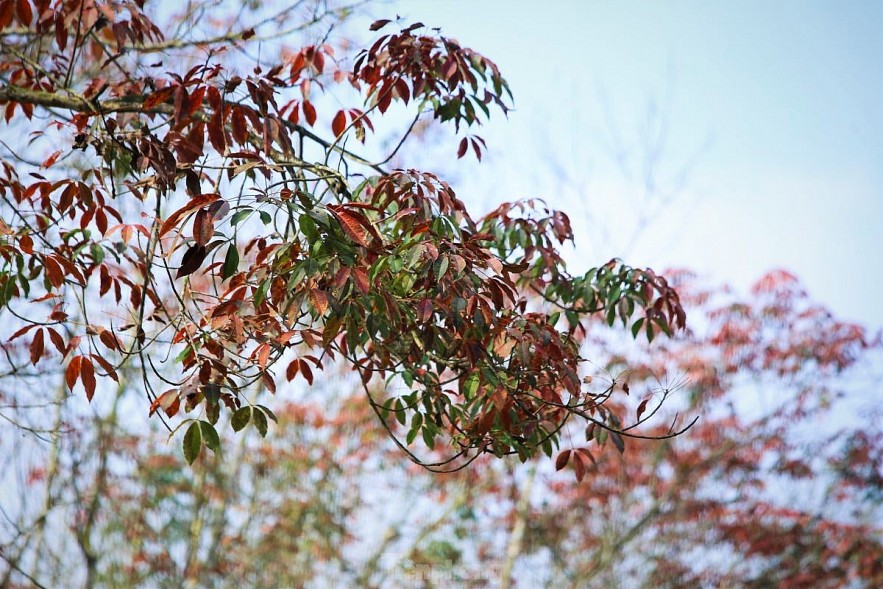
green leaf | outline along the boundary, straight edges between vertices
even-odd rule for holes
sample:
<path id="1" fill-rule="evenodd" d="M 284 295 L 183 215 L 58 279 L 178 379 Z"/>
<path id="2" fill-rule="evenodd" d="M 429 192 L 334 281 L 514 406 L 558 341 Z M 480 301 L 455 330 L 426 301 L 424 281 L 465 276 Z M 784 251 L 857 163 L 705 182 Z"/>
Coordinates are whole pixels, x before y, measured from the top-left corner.
<path id="1" fill-rule="evenodd" d="M 185 459 L 189 465 L 193 463 L 200 452 L 202 447 L 202 439 L 199 422 L 193 422 L 190 426 L 184 436 L 183 443 L 183 451 Z"/>
<path id="2" fill-rule="evenodd" d="M 473 373 L 464 381 L 463 390 L 464 395 L 467 400 L 472 399 L 476 393 L 478 389 L 479 383 L 479 376 L 477 373 Z"/>
<path id="3" fill-rule="evenodd" d="M 256 428 L 262 437 L 265 437 L 268 431 L 268 423 L 267 418 L 265 413 L 261 411 L 253 411 L 252 416 L 255 428 Z"/>
<path id="4" fill-rule="evenodd" d="M 231 221 L 231 225 L 235 226 L 242 221 L 248 217 L 254 211 L 249 208 L 245 208 L 238 211 L 232 216 Z"/>
<path id="5" fill-rule="evenodd" d="M 237 410 L 233 415 L 231 419 L 231 423 L 233 430 L 237 432 L 243 429 L 251 422 L 252 416 L 252 406 L 244 406 Z"/>
<path id="6" fill-rule="evenodd" d="M 262 282 L 255 294 L 254 298 L 254 302 L 255 306 L 259 306 L 265 299 L 271 283 L 271 277 Z"/>
<path id="7" fill-rule="evenodd" d="M 632 326 L 631 331 L 633 338 L 637 338 L 642 326 L 643 322 L 644 322 L 644 318 L 638 318 Z"/>
<path id="8" fill-rule="evenodd" d="M 221 448 L 219 436 L 213 425 L 205 421 L 200 421 L 199 423 L 201 435 L 204 441 L 206 446 L 214 452 L 219 453 Z"/>
<path id="9" fill-rule="evenodd" d="M 424 442 L 429 449 L 434 449 L 435 436 L 429 427 L 422 428 L 422 437 Z"/>
<path id="10" fill-rule="evenodd" d="M 268 418 L 272 420 L 274 423 L 278 423 L 278 419 L 274 412 L 265 406 L 261 405 L 257 405 L 257 408 L 264 412 Z"/>
<path id="11" fill-rule="evenodd" d="M 301 231 L 311 243 L 317 241 L 319 238 L 319 234 L 314 220 L 307 215 L 301 215 L 298 219 L 298 223 Z"/>
<path id="12" fill-rule="evenodd" d="M 272 223 L 272 218 L 270 214 L 268 212 L 264 211 L 260 211 L 259 214 L 261 220 L 264 225 L 268 225 Z"/>
<path id="13" fill-rule="evenodd" d="M 620 454 L 624 453 L 625 448 L 623 439 L 619 433 L 615 432 L 610 432 L 610 439 L 612 440 L 614 445 L 620 453 Z"/>
<path id="14" fill-rule="evenodd" d="M 240 259 L 237 247 L 235 243 L 231 243 L 226 253 L 222 271 L 222 278 L 227 279 L 237 272 Z"/>

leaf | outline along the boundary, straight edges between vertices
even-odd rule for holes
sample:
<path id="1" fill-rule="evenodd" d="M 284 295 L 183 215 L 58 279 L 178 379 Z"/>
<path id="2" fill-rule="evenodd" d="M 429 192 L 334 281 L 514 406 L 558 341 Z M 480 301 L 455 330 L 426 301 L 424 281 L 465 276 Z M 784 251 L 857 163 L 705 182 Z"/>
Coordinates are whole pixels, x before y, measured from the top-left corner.
<path id="1" fill-rule="evenodd" d="M 329 207 L 329 209 L 338 220 L 345 233 L 358 244 L 364 247 L 368 247 L 368 232 L 362 224 L 368 222 L 362 215 L 339 208 L 335 207 Z"/>
<path id="2" fill-rule="evenodd" d="M 468 149 L 469 144 L 468 139 L 464 137 L 460 142 L 457 154 L 458 159 L 462 158 L 466 153 Z"/>
<path id="3" fill-rule="evenodd" d="M 231 243 L 227 250 L 222 270 L 222 278 L 226 280 L 235 274 L 238 270 L 239 261 L 240 261 L 238 250 L 235 243 Z"/>
<path id="4" fill-rule="evenodd" d="M 614 445 L 621 454 L 623 454 L 625 447 L 624 442 L 620 434 L 617 432 L 610 431 L 609 435 Z"/>
<path id="5" fill-rule="evenodd" d="M 571 455 L 571 450 L 567 450 L 560 452 L 556 459 L 555 466 L 556 471 L 559 471 L 566 467 L 570 459 Z"/>
<path id="6" fill-rule="evenodd" d="M 367 273 L 364 268 L 358 267 L 352 270 L 352 275 L 354 282 L 359 290 L 364 294 L 368 294 L 370 287 L 369 278 Z"/>
<path id="7" fill-rule="evenodd" d="M 478 373 L 473 373 L 464 381 L 463 388 L 463 394 L 467 400 L 471 400 L 475 395 L 478 389 L 479 383 L 479 377 Z"/>
<path id="8" fill-rule="evenodd" d="M 320 315 L 324 315 L 328 307 L 328 297 L 325 291 L 318 289 L 311 289 L 309 293 L 310 302 Z"/>
<path id="9" fill-rule="evenodd" d="M 169 216 L 163 223 L 159 232 L 158 237 L 163 237 L 173 228 L 174 228 L 183 217 L 190 212 L 205 205 L 212 203 L 221 197 L 215 193 L 209 194 L 201 194 L 192 198 L 189 202 Z"/>
<path id="10" fill-rule="evenodd" d="M 581 457 L 578 453 L 573 455 L 573 465 L 577 482 L 581 482 L 584 478 L 586 473 L 586 467 Z"/>
<path id="11" fill-rule="evenodd" d="M 300 365 L 300 361 L 296 358 L 290 362 L 286 370 L 286 378 L 289 382 L 293 380 L 297 375 L 299 371 Z"/>
<path id="12" fill-rule="evenodd" d="M 176 274 L 176 279 L 186 276 L 191 274 L 200 268 L 207 255 L 207 251 L 205 246 L 194 244 L 186 251 L 182 259 L 181 265 Z"/>
<path id="13" fill-rule="evenodd" d="M 188 464 L 192 464 L 200 453 L 202 446 L 202 439 L 201 428 L 198 422 L 193 422 L 185 433 L 183 440 L 183 451 L 185 459 Z"/>
<path id="14" fill-rule="evenodd" d="M 425 298 L 419 302 L 417 307 L 418 315 L 418 320 L 423 323 L 427 322 L 433 315 L 433 305 L 431 299 Z"/>
<path id="15" fill-rule="evenodd" d="M 233 106 L 231 117 L 231 123 L 233 138 L 241 145 L 245 144 L 248 139 L 248 128 L 246 119 L 241 106 Z"/>
<path id="16" fill-rule="evenodd" d="M 217 110 L 210 119 L 208 125 L 208 132 L 210 141 L 217 152 L 223 156 L 226 152 L 226 137 L 223 122 L 222 110 Z"/>
<path id="17" fill-rule="evenodd" d="M 79 378 L 82 359 L 82 356 L 74 356 L 69 363 L 65 372 L 65 378 L 68 388 L 72 391 L 76 383 Z"/>
<path id="18" fill-rule="evenodd" d="M 36 365 L 43 355 L 44 351 L 44 329 L 38 329 L 35 334 L 30 346 L 30 360 L 32 365 Z"/>
<path id="19" fill-rule="evenodd" d="M 268 423 L 267 418 L 264 412 L 258 410 L 252 412 L 253 423 L 255 427 L 262 437 L 266 437 L 268 430 Z"/>
<path id="20" fill-rule="evenodd" d="M 231 419 L 231 423 L 233 430 L 237 432 L 243 429 L 251 422 L 253 410 L 251 406 L 244 406 L 237 410 L 233 415 Z"/>
<path id="21" fill-rule="evenodd" d="M 370 27 L 369 26 L 370 31 L 375 31 L 379 30 L 384 27 L 392 21 L 388 19 L 381 19 L 372 23 Z"/>
<path id="22" fill-rule="evenodd" d="M 316 109 L 309 100 L 305 100 L 302 105 L 303 110 L 306 121 L 310 126 L 314 125 L 317 117 Z"/>
<path id="23" fill-rule="evenodd" d="M 335 136 L 336 137 L 340 137 L 344 132 L 346 128 L 346 115 L 344 111 L 340 110 L 335 116 L 332 122 L 332 130 Z"/>
<path id="24" fill-rule="evenodd" d="M 206 208 L 203 208 L 198 211 L 194 220 L 193 229 L 193 236 L 197 245 L 202 246 L 206 246 L 214 234 L 214 226 L 212 216 Z"/>
<path id="25" fill-rule="evenodd" d="M 206 446 L 214 452 L 216 453 L 220 452 L 221 446 L 219 436 L 213 425 L 205 421 L 199 421 L 200 430 L 201 436 Z"/>
<path id="26" fill-rule="evenodd" d="M 80 379 L 84 387 L 88 401 L 92 401 L 96 387 L 96 381 L 93 363 L 88 358 L 82 357 L 80 369 Z"/>
<path id="27" fill-rule="evenodd" d="M 637 420 L 640 421 L 642 414 L 645 412 L 649 399 L 644 399 L 639 405 L 636 412 L 637 414 Z"/>

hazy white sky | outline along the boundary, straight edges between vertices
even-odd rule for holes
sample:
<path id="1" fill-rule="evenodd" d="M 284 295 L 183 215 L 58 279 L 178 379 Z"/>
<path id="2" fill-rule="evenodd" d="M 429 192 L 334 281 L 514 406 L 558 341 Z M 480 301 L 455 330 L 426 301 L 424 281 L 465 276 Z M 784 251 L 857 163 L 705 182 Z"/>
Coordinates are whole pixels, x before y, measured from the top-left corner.
<path id="1" fill-rule="evenodd" d="M 491 149 L 488 164 L 469 168 L 457 184 L 459 194 L 481 193 L 485 202 L 529 196 L 545 196 L 553 206 L 572 212 L 583 250 L 574 263 L 601 263 L 614 254 L 637 266 L 687 266 L 744 288 L 768 268 L 786 267 L 802 278 L 814 298 L 831 306 L 842 317 L 883 327 L 883 309 L 878 292 L 883 288 L 883 78 L 883 1 L 620 2 L 408 1 L 373 9 L 378 16 L 400 15 L 435 27 L 495 60 L 511 84 L 517 107 L 507 120 L 500 116 L 481 132 Z M 654 158 L 651 191 L 655 199 L 670 190 L 676 197 L 634 241 L 634 205 L 645 191 L 647 162 Z M 685 168 L 688 182 L 681 188 L 677 181 Z M 657 157 L 647 148 L 659 147 Z"/>

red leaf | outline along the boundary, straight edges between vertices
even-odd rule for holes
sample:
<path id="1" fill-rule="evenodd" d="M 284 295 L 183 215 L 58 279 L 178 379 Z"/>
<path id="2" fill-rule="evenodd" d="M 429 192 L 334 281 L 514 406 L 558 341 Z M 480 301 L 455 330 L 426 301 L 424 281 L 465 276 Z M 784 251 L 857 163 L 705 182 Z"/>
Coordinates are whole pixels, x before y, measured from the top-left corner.
<path id="1" fill-rule="evenodd" d="M 571 450 L 567 450 L 560 452 L 556 459 L 555 466 L 556 471 L 562 470 L 568 463 L 570 459 L 571 454 Z"/>
<path id="2" fill-rule="evenodd" d="M 208 132 L 210 141 L 215 149 L 219 154 L 224 155 L 226 151 L 226 137 L 223 122 L 222 110 L 217 110 L 212 116 L 208 124 Z"/>
<path id="3" fill-rule="evenodd" d="M 202 194 L 193 198 L 185 205 L 170 215 L 162 225 L 159 232 L 159 237 L 163 237 L 167 233 L 174 227 L 175 227 L 183 216 L 195 209 L 211 203 L 219 199 L 220 195 L 212 193 L 210 194 Z"/>
<path id="4" fill-rule="evenodd" d="M 94 395 L 96 383 L 94 368 L 92 362 L 88 358 L 82 357 L 80 369 L 80 379 L 84 387 L 88 401 L 91 401 Z"/>
<path id="5" fill-rule="evenodd" d="M 150 110 L 161 104 L 166 102 L 171 97 L 175 90 L 176 86 L 168 86 L 153 93 L 144 100 L 143 109 L 146 111 Z"/>
<path id="6" fill-rule="evenodd" d="M 232 109 L 231 125 L 234 139 L 240 144 L 245 144 L 248 138 L 248 132 L 247 121 L 241 107 L 237 105 Z"/>
<path id="7" fill-rule="evenodd" d="M 44 350 L 44 329 L 38 329 L 35 334 L 30 347 L 30 360 L 33 366 L 39 361 L 43 354 Z"/>
<path id="8" fill-rule="evenodd" d="M 369 279 L 367 273 L 364 269 L 359 267 L 354 269 L 352 274 L 355 283 L 358 289 L 364 294 L 368 294 L 370 287 Z"/>
<path id="9" fill-rule="evenodd" d="M 206 208 L 198 210 L 193 225 L 193 236 L 197 245 L 203 246 L 207 245 L 214 233 L 214 228 L 212 216 Z"/>
<path id="10" fill-rule="evenodd" d="M 309 293 L 310 300 L 314 308 L 318 311 L 320 315 L 324 315 L 328 307 L 328 298 L 325 291 L 318 289 L 312 289 Z"/>
<path id="11" fill-rule="evenodd" d="M 66 384 L 71 391 L 79 378 L 82 360 L 83 356 L 76 356 L 71 359 L 65 372 L 65 376 Z"/>
<path id="12" fill-rule="evenodd" d="M 272 376 L 269 372 L 264 372 L 262 375 L 262 380 L 267 390 L 272 394 L 276 394 L 276 385 L 274 380 Z"/>
<path id="13" fill-rule="evenodd" d="M 316 110 L 309 100 L 305 100 L 302 105 L 303 110 L 306 121 L 311 127 L 315 123 L 317 116 Z"/>
<path id="14" fill-rule="evenodd" d="M 372 23 L 369 28 L 371 31 L 375 31 L 379 30 L 392 21 L 388 19 L 381 19 Z"/>
<path id="15" fill-rule="evenodd" d="M 417 307 L 418 313 L 418 321 L 426 323 L 433 315 L 433 305 L 431 299 L 425 298 L 419 302 Z"/>
<path id="16" fill-rule="evenodd" d="M 335 136 L 338 137 L 342 135 L 345 130 L 346 126 L 346 115 L 344 111 L 340 110 L 335 116 L 332 122 L 332 130 Z"/>
<path id="17" fill-rule="evenodd" d="M 64 282 L 64 274 L 60 266 L 54 258 L 50 257 L 46 257 L 44 260 L 44 266 L 48 280 L 54 288 L 60 288 Z"/>
<path id="18" fill-rule="evenodd" d="M 637 420 L 640 420 L 642 415 L 646 409 L 647 404 L 649 399 L 644 399 L 639 405 L 637 409 Z"/>
<path id="19" fill-rule="evenodd" d="M 286 370 L 286 378 L 289 382 L 293 380 L 297 375 L 299 371 L 300 363 L 298 359 L 293 359 L 289 364 Z"/>
<path id="20" fill-rule="evenodd" d="M 464 137 L 460 142 L 457 154 L 459 159 L 463 157 L 466 153 L 469 145 L 468 139 Z"/>
<path id="21" fill-rule="evenodd" d="M 312 370 L 304 359 L 299 359 L 298 361 L 300 365 L 300 372 L 310 385 L 314 384 L 313 383 L 313 377 Z"/>
<path id="22" fill-rule="evenodd" d="M 48 328 L 50 339 L 53 344 L 58 351 L 62 356 L 66 356 L 66 351 L 64 342 L 62 336 L 53 328 Z"/>
<path id="23" fill-rule="evenodd" d="M 33 12 L 29 0 L 18 0 L 17 7 L 19 22 L 25 26 L 30 26 L 33 19 Z"/>
<path id="24" fill-rule="evenodd" d="M 576 477 L 577 482 L 581 482 L 584 478 L 586 473 L 586 468 L 584 463 L 579 453 L 574 455 L 573 465 Z"/>
<path id="25" fill-rule="evenodd" d="M 358 213 L 350 212 L 338 207 L 327 207 L 333 213 L 340 223 L 342 228 L 347 235 L 361 246 L 368 247 L 368 232 L 363 225 L 370 223 L 365 217 Z"/>
<path id="26" fill-rule="evenodd" d="M 199 269 L 207 255 L 206 247 L 194 244 L 186 251 L 182 259 L 181 265 L 176 274 L 176 279 L 189 275 Z"/>

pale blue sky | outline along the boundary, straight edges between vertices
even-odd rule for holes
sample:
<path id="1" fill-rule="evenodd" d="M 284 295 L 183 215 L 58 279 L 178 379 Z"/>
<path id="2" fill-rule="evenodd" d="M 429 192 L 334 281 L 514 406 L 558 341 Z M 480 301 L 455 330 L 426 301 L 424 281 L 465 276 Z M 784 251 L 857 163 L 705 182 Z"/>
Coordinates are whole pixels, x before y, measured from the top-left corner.
<path id="1" fill-rule="evenodd" d="M 830 305 L 840 316 L 883 327 L 883 310 L 878 292 L 883 286 L 883 59 L 883 1 L 594 2 L 410 1 L 373 9 L 377 16 L 398 15 L 433 26 L 495 60 L 511 84 L 517 107 L 507 120 L 499 116 L 482 133 L 490 144 L 489 165 L 469 166 L 457 183 L 460 194 L 481 193 L 485 201 L 543 195 L 555 206 L 572 212 L 586 251 L 575 263 L 619 255 L 635 265 L 688 266 L 743 288 L 766 269 L 785 266 L 800 275 L 815 298 Z M 650 100 L 655 101 L 668 127 L 657 178 L 661 185 L 697 156 L 676 199 L 637 240 L 616 239 L 634 231 L 628 207 L 640 195 L 646 117 Z M 625 177 L 612 154 L 620 145 L 631 176 Z M 589 211 L 594 219 L 582 224 L 580 210 Z"/>

